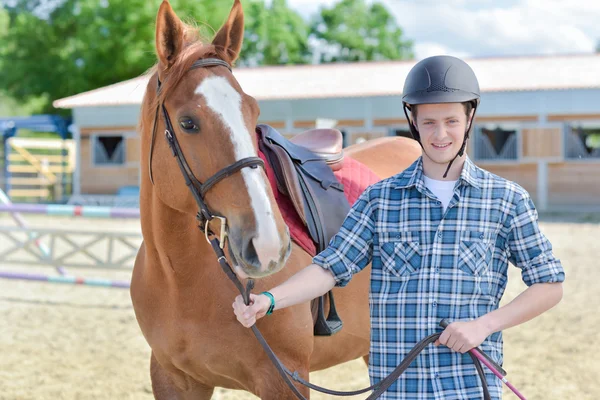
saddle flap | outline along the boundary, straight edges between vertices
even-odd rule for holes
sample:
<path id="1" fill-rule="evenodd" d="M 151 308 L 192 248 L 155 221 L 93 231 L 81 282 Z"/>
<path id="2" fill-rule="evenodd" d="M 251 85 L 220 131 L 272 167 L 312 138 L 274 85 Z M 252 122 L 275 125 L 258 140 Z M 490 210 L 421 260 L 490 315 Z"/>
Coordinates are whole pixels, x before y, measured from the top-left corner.
<path id="1" fill-rule="evenodd" d="M 303 192 L 296 169 L 293 163 L 282 148 L 273 144 L 265 143 L 273 152 L 276 157 L 273 157 L 276 165 L 273 165 L 276 175 L 281 174 L 277 177 L 278 187 L 281 193 L 287 195 L 291 200 L 300 217 L 305 224 L 307 223 L 306 211 L 304 206 L 303 197 Z"/>
<path id="2" fill-rule="evenodd" d="M 259 145 L 268 159 L 275 172 L 280 193 L 287 194 L 302 221 L 306 225 L 311 236 L 320 251 L 324 249 L 333 235 L 337 232 L 350 208 L 348 201 L 344 193 L 344 187 L 338 180 L 323 158 L 306 149 L 291 143 L 274 129 L 267 125 L 258 125 Z"/>

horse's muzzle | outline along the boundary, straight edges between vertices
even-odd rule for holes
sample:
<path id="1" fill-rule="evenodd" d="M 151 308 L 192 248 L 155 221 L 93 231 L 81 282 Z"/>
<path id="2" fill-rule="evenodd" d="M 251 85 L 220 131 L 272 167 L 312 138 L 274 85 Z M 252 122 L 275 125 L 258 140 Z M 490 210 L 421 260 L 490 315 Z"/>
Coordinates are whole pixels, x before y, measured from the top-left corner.
<path id="1" fill-rule="evenodd" d="M 283 268 L 291 252 L 291 240 L 288 230 L 280 243 L 266 243 L 263 241 L 257 240 L 255 236 L 244 237 L 241 245 L 236 253 L 237 266 L 249 277 L 254 278 L 259 278 L 270 275 L 277 272 Z"/>

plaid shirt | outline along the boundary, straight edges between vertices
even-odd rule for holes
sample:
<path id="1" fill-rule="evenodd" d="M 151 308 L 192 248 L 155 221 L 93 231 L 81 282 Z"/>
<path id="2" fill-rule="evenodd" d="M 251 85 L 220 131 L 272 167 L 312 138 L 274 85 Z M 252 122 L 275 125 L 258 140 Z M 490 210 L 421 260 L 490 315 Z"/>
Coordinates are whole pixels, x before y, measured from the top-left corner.
<path id="1" fill-rule="evenodd" d="M 314 263 L 333 271 L 337 286 L 345 286 L 353 275 L 372 263 L 370 288 L 371 340 L 369 367 L 371 384 L 387 377 L 418 341 L 435 332 L 440 332 L 439 322 L 444 318 L 454 321 L 469 321 L 497 309 L 507 283 L 508 261 L 522 270 L 522 279 L 528 286 L 540 282 L 559 282 L 564 280 L 564 272 L 559 260 L 553 256 L 551 244 L 539 230 L 536 210 L 527 192 L 518 185 L 490 173 L 474 165 L 467 157 L 451 201 L 445 214 L 440 201 L 424 185 L 421 157 L 403 172 L 368 187 L 353 206 L 337 235 L 332 238 L 328 247 L 313 259 Z M 477 372 L 469 355 L 453 352 L 445 346 L 428 346 L 381 398 L 386 399 L 481 399 L 483 394 Z M 488 337 L 479 347 L 501 365 L 503 360 L 501 331 Z M 492 398 L 501 399 L 501 382 L 483 365 Z"/>

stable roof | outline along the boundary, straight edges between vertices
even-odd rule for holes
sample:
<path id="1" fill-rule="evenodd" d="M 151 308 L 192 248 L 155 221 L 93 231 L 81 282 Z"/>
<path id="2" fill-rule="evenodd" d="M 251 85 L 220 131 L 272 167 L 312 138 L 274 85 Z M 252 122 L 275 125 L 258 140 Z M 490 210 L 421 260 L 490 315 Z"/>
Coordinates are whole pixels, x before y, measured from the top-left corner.
<path id="1" fill-rule="evenodd" d="M 417 60 L 404 61 L 341 63 L 310 65 L 270 66 L 234 69 L 234 74 L 245 92 L 260 100 L 278 100 L 384 96 L 401 95 L 405 78 Z M 600 88 L 600 54 L 576 54 L 571 55 L 474 58 L 464 60 L 473 68 L 478 78 L 482 92 L 536 91 Z M 53 103 L 56 108 L 68 108 L 100 106 L 137 105 L 141 103 L 149 77 L 141 76 L 136 78 L 58 100 Z"/>

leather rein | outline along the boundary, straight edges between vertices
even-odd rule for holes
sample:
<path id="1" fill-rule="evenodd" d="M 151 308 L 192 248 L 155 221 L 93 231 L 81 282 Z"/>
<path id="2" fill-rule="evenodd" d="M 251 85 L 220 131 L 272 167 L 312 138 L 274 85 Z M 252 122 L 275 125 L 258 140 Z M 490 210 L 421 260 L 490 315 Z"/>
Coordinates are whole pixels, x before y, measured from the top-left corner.
<path id="1" fill-rule="evenodd" d="M 246 167 L 255 168 L 259 166 L 265 168 L 263 160 L 258 157 L 250 157 L 244 158 L 220 170 L 203 183 L 195 177 L 185 158 L 164 103 L 160 103 L 157 107 L 155 115 L 151 140 L 149 159 L 149 171 L 150 181 L 154 184 L 152 169 L 152 156 L 160 110 L 161 108 L 165 125 L 165 137 L 173 155 L 176 159 L 183 175 L 187 186 L 191 192 L 199 208 L 196 218 L 199 222 L 198 226 L 215 252 L 218 261 L 223 271 L 234 284 L 244 299 L 246 306 L 250 303 L 249 295 L 254 286 L 254 281 L 249 279 L 245 288 L 231 267 L 223 251 L 224 244 L 227 239 L 227 223 L 226 218 L 212 213 L 207 206 L 203 196 L 217 183 Z M 416 344 L 399 365 L 385 378 L 373 385 L 356 391 L 346 392 L 331 390 L 310 383 L 300 377 L 298 372 L 291 372 L 279 359 L 272 350 L 255 324 L 251 328 L 257 339 L 287 385 L 297 398 L 301 400 L 306 400 L 292 381 L 293 380 L 309 388 L 326 394 L 338 396 L 351 396 L 373 391 L 367 400 L 377 399 L 389 388 L 427 346 L 437 340 L 442 333 L 435 333 L 428 336 Z M 231 72 L 231 66 L 225 61 L 215 58 L 207 58 L 196 61 L 190 69 L 224 66 Z M 469 353 L 476 367 L 482 384 L 485 400 L 491 400 L 488 390 L 484 372 L 480 362 L 475 356 Z M 209 227 L 209 223 L 216 219 L 220 220 L 220 232 L 217 236 Z M 160 90 L 162 84 L 158 78 L 157 94 Z"/>

